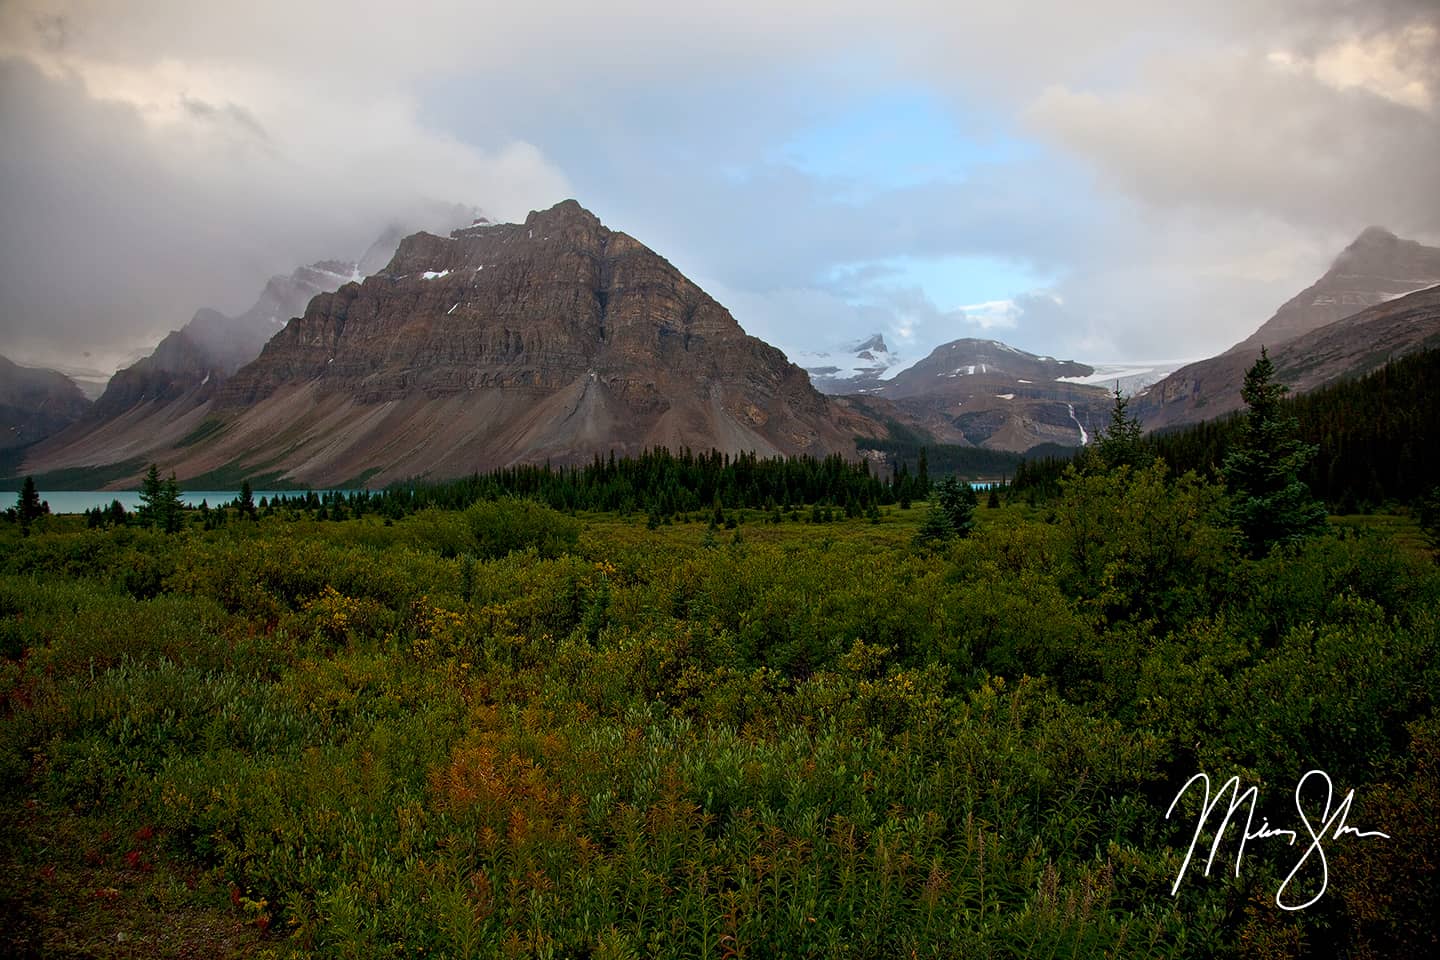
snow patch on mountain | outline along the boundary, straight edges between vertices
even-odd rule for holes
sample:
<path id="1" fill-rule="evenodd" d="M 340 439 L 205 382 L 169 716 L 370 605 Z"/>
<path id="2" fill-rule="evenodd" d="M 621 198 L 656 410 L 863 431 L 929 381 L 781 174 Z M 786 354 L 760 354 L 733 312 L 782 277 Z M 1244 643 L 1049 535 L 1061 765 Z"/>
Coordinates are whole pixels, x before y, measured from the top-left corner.
<path id="1" fill-rule="evenodd" d="M 1122 361 L 1093 363 L 1094 373 L 1087 376 L 1059 377 L 1058 381 L 1113 388 L 1117 382 L 1122 395 L 1131 396 L 1139 393 L 1149 386 L 1160 381 L 1173 372 L 1194 361 L 1190 360 L 1149 362 L 1139 361 Z"/>
<path id="2" fill-rule="evenodd" d="M 823 392 L 832 393 L 863 392 L 874 387 L 875 383 L 900 363 L 899 357 L 888 348 L 882 335 L 878 333 L 859 341 L 843 344 L 821 351 L 794 351 L 789 354 L 792 360 L 809 373 L 815 386 Z"/>

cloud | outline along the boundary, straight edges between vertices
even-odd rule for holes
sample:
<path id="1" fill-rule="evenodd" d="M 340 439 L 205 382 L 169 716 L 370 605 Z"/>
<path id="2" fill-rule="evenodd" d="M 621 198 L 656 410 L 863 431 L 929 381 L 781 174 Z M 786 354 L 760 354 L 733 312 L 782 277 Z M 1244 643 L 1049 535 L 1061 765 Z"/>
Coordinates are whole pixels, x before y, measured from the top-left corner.
<path id="1" fill-rule="evenodd" d="M 0 58 L 0 278 L 0 350 L 39 362 L 68 364 L 68 355 L 88 350 L 100 364 L 121 362 L 186 322 L 201 305 L 239 312 L 257 296 L 267 277 L 318 259 L 356 258 L 390 222 L 437 228 L 457 203 L 480 207 L 493 217 L 512 218 L 566 196 L 570 184 L 534 145 L 508 138 L 483 149 L 421 124 L 415 103 L 403 94 L 337 93 L 324 96 L 293 95 L 273 75 L 249 65 L 213 71 L 173 60 L 149 65 L 67 59 L 42 46 L 37 55 Z M 73 29 L 43 22 L 52 46 L 67 48 Z"/>
<path id="2" fill-rule="evenodd" d="M 1087 159 L 1110 184 L 1157 208 L 1231 209 L 1243 213 L 1263 212 L 1296 224 L 1320 227 L 1382 222 L 1404 232 L 1440 231 L 1440 173 L 1433 159 L 1440 154 L 1440 119 L 1424 108 L 1401 101 L 1429 101 L 1428 85 L 1418 78 L 1407 82 L 1389 75 L 1372 90 L 1359 72 L 1345 82 L 1323 79 L 1314 63 L 1303 69 L 1252 53 L 1225 53 L 1200 61 L 1150 64 L 1143 88 L 1108 95 L 1052 85 L 1026 113 L 1031 122 L 1065 149 Z"/>
<path id="3" fill-rule="evenodd" d="M 1146 0 L 1021 0 L 1000 6 L 902 0 L 881 9 L 860 0 L 661 5 L 653 0 L 490 5 L 434 0 L 404 10 L 373 0 L 217 5 L 182 1 L 12 0 L 0 5 L 0 353 L 20 343 L 135 345 L 181 323 L 201 304 L 238 310 L 266 275 L 318 257 L 354 255 L 383 221 L 432 200 L 475 204 L 506 220 L 573 194 L 609 223 L 646 241 L 723 301 L 750 331 L 794 349 L 882 332 L 909 353 L 989 329 L 1039 354 L 1161 358 L 1216 351 L 1241 338 L 1317 274 L 1360 228 L 1375 221 L 1418 237 L 1440 236 L 1437 19 L 1432 0 L 1220 0 L 1206 4 L 1155 4 Z M 869 163 L 798 164 L 786 149 L 808 131 L 844 129 L 851 112 L 890 96 L 950 115 L 948 144 L 1001 144 L 970 156 L 926 155 L 940 140 L 891 143 L 907 175 L 866 180 Z M 885 265 L 900 259 L 990 259 L 1045 278 L 1035 289 L 984 290 L 959 301 L 905 281 Z M 865 138 L 840 138 L 843 150 L 867 150 Z"/>

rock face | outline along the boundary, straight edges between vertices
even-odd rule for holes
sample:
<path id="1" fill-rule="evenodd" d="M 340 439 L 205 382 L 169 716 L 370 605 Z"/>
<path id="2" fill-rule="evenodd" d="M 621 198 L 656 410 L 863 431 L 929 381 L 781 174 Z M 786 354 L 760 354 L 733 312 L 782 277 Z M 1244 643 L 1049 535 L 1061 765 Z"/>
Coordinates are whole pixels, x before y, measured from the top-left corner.
<path id="1" fill-rule="evenodd" d="M 881 384 L 873 394 L 891 401 L 902 416 L 943 442 L 1021 453 L 1042 443 L 1082 446 L 1109 421 L 1110 398 L 1104 388 L 1060 379 L 1089 377 L 1094 371 L 1089 365 L 1030 354 L 994 340 L 962 339 L 938 346 L 928 357 Z"/>
<path id="2" fill-rule="evenodd" d="M 1391 316 L 1385 308 L 1416 292 L 1440 283 L 1440 249 L 1398 238 L 1382 228 L 1370 227 L 1345 249 L 1320 280 L 1285 304 L 1251 336 L 1219 356 L 1183 367 L 1138 395 L 1133 410 L 1149 430 L 1212 419 L 1243 407 L 1239 393 L 1245 373 L 1264 346 L 1277 364 L 1277 374 L 1295 390 L 1309 389 L 1326 380 L 1285 381 L 1282 360 L 1293 371 L 1305 366 L 1326 371 L 1325 379 L 1368 372 L 1389 356 L 1414 348 L 1400 344 L 1412 338 L 1398 335 L 1386 348 L 1366 341 L 1374 332 L 1363 319 Z M 1323 363 L 1308 354 L 1323 343 L 1327 352 Z M 1326 331 L 1319 340 L 1311 337 Z"/>
<path id="3" fill-rule="evenodd" d="M 91 404 L 72 380 L 54 371 L 20 366 L 0 355 L 0 449 L 8 449 L 33 443 L 63 430 L 85 415 Z"/>
<path id="4" fill-rule="evenodd" d="M 208 400 L 223 381 L 258 354 L 266 341 L 319 292 L 333 290 L 360 277 L 356 264 L 326 261 L 296 269 L 291 275 L 272 277 L 253 306 L 238 317 L 228 317 L 208 308 L 199 310 L 181 330 L 169 333 L 149 356 L 116 373 L 93 408 L 92 420 L 116 418 L 140 403 L 167 404 L 183 400 L 193 406 Z"/>
<path id="5" fill-rule="evenodd" d="M 444 237 L 421 233 L 406 237 L 387 266 L 370 277 L 313 298 L 304 312 L 268 341 L 258 357 L 217 386 L 213 396 L 149 436 L 147 443 L 127 425 L 100 446 L 42 450 L 46 461 L 116 462 L 141 453 L 188 477 L 220 469 L 316 484 L 453 476 L 518 462 L 587 460 L 598 452 L 632 453 L 653 446 L 754 450 L 764 455 L 854 453 L 854 435 L 879 429 L 845 404 L 828 402 L 778 350 L 746 334 L 727 311 L 656 253 L 625 233 L 610 230 L 572 200 L 513 224 L 478 223 Z"/>

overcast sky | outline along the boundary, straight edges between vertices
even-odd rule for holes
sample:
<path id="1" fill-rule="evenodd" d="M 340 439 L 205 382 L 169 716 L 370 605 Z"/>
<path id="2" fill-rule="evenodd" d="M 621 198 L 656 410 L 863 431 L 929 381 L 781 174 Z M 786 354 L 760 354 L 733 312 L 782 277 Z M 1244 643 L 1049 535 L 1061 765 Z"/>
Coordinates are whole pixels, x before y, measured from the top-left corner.
<path id="1" fill-rule="evenodd" d="M 1010 0 L 1006 3 L 734 0 L 726 4 L 615 0 L 603 4 L 253 0 L 225 5 L 179 0 L 0 0 L 0 352 L 23 361 L 104 368 L 147 349 L 201 306 L 243 311 L 269 276 L 320 258 L 356 258 L 388 221 L 423 222 L 443 204 L 477 205 L 494 219 L 517 219 L 569 196 L 658 251 L 727 306 L 747 330 L 789 351 L 821 349 L 878 332 L 908 361 L 957 336 L 988 336 L 1040 353 L 1087 360 L 1172 360 L 1214 354 L 1250 333 L 1369 223 L 1432 243 L 1440 238 L 1440 18 L 1434 0 L 1185 0 Z"/>

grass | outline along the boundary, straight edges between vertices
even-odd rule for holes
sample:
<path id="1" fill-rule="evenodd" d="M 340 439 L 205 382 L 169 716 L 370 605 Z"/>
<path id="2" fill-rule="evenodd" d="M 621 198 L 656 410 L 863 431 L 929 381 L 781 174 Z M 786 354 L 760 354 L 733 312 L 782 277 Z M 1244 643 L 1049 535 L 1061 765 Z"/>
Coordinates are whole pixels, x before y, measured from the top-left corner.
<path id="1" fill-rule="evenodd" d="M 178 442 L 175 446 L 183 448 L 195 445 L 214 436 L 218 436 L 223 430 L 225 426 L 225 422 L 217 418 L 208 418 Z"/>
<path id="2" fill-rule="evenodd" d="M 61 491 L 102 489 L 109 484 L 142 473 L 146 464 L 144 458 L 136 457 L 114 464 L 67 468 L 34 475 L 34 479 L 39 489 Z M 23 475 L 0 479 L 0 485 L 14 485 L 17 490 L 23 481 Z"/>

